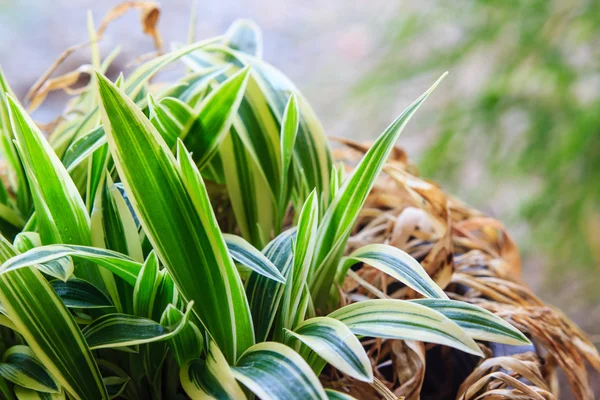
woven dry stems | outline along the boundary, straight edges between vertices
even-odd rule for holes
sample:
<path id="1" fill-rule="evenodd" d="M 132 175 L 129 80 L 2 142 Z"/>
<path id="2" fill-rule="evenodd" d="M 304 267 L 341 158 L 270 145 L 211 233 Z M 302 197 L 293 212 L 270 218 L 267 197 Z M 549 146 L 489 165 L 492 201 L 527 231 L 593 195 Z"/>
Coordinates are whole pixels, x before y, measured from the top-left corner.
<path id="1" fill-rule="evenodd" d="M 486 356 L 471 372 L 456 391 L 449 387 L 455 377 L 451 359 L 459 354 L 441 346 L 425 346 L 421 343 L 395 340 L 372 340 L 364 342 L 371 358 L 377 380 L 375 385 L 351 382 L 331 369 L 325 372 L 326 384 L 361 399 L 382 398 L 418 399 L 421 395 L 427 365 L 426 352 L 438 350 L 437 362 L 445 368 L 434 398 L 448 398 L 449 394 L 461 400 L 492 399 L 559 399 L 557 369 L 562 368 L 575 399 L 594 399 L 586 366 L 600 373 L 600 357 L 597 350 L 580 329 L 558 310 L 545 304 L 522 282 L 520 259 L 517 247 L 499 221 L 488 217 L 445 193 L 434 184 L 419 178 L 403 151 L 396 148 L 369 197 L 351 239 L 349 250 L 371 243 L 388 243 L 406 251 L 418 259 L 426 270 L 451 298 L 469 302 L 487 309 L 514 325 L 531 339 L 536 347 L 526 348 L 521 353 L 505 355 L 489 344 L 480 344 Z M 349 275 L 344 284 L 344 302 L 351 302 L 364 297 L 412 298 L 418 295 L 388 276 L 368 266 L 363 266 Z M 346 147 L 336 151 L 336 157 L 350 169 L 368 146 L 341 139 Z"/>

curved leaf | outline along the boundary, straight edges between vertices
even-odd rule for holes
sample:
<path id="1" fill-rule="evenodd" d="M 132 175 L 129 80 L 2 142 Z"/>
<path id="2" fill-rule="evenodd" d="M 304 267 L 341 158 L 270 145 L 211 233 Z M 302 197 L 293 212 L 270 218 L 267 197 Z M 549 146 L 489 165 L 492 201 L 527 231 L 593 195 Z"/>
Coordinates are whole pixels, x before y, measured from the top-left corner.
<path id="1" fill-rule="evenodd" d="M 319 356 L 336 368 L 348 375 L 356 379 L 367 382 L 373 382 L 373 374 L 371 365 L 368 357 L 361 343 L 347 326 L 338 320 L 328 317 L 316 317 L 307 320 L 301 324 L 293 331 L 287 331 L 310 348 Z"/>
<path id="2" fill-rule="evenodd" d="M 483 355 L 476 343 L 455 323 L 440 313 L 429 308 L 413 302 L 389 299 L 378 299 L 376 300 L 367 300 L 351 304 L 332 312 L 329 317 L 337 319 L 347 325 L 353 333 L 357 335 L 396 339 L 411 340 L 441 344 L 455 348 L 479 356 Z"/>
<path id="3" fill-rule="evenodd" d="M 364 263 L 376 268 L 398 280 L 425 296 L 431 298 L 447 299 L 448 297 L 440 287 L 432 280 L 417 260 L 405 252 L 395 247 L 384 244 L 369 244 L 354 251 L 349 255 L 343 259 L 339 273 L 338 282 L 342 282 L 349 268 L 356 263 Z"/>
<path id="4" fill-rule="evenodd" d="M 439 312 L 455 322 L 473 338 L 475 339 L 507 344 L 514 345 L 531 345 L 530 341 L 519 331 L 503 319 L 480 307 L 469 303 L 451 300 L 421 299 L 411 301 L 426 306 Z"/>
<path id="5" fill-rule="evenodd" d="M 50 282 L 50 284 L 54 290 L 68 308 L 99 308 L 112 307 L 113 305 L 110 299 L 105 294 L 92 284 L 84 280 L 76 278 L 72 278 L 65 282 L 56 280 Z"/>
<path id="6" fill-rule="evenodd" d="M 313 371 L 303 358 L 292 349 L 282 344 L 275 342 L 263 342 L 253 346 L 246 351 L 232 370 L 235 377 L 259 397 L 264 400 L 299 399 L 327 399 L 324 389 Z"/>
<path id="7" fill-rule="evenodd" d="M 262 253 L 244 239 L 236 235 L 228 234 L 222 234 L 231 257 L 237 262 L 249 268 L 253 271 L 272 280 L 285 284 L 285 278 L 273 263 Z"/>
<path id="8" fill-rule="evenodd" d="M 183 317 L 175 326 L 163 326 L 150 319 L 123 314 L 107 314 L 95 320 L 94 322 L 83 329 L 83 334 L 87 342 L 90 349 L 111 348 L 122 347 L 154 342 L 168 339 L 177 334 L 184 327 L 191 309 L 191 303 Z"/>
<path id="9" fill-rule="evenodd" d="M 18 385 L 29 389 L 46 393 L 58 393 L 60 388 L 58 384 L 28 346 L 19 345 L 12 347 L 5 352 L 3 356 L 2 363 L 0 363 L 0 376 Z"/>
<path id="10" fill-rule="evenodd" d="M 29 266 L 36 266 L 43 263 L 47 268 L 49 262 L 68 256 L 79 258 L 95 263 L 106 268 L 126 281 L 133 286 L 141 268 L 141 264 L 132 260 L 128 257 L 116 252 L 108 250 L 85 246 L 67 245 L 50 245 L 34 248 L 24 253 L 15 256 L 3 263 L 0 267 L 0 275 Z"/>
<path id="11" fill-rule="evenodd" d="M 184 364 L 180 371 L 180 379 L 183 389 L 190 398 L 195 399 L 222 399 L 241 400 L 246 399 L 245 394 L 236 381 L 230 368 L 226 360 L 214 341 L 210 341 L 205 360 L 199 359 L 193 359 Z"/>

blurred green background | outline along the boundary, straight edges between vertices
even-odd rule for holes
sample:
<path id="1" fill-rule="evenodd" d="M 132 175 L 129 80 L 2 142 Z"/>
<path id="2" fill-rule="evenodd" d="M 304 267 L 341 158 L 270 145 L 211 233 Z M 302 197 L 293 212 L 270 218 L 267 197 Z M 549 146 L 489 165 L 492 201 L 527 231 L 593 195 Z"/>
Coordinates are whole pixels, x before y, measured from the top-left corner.
<path id="1" fill-rule="evenodd" d="M 198 38 L 222 33 L 236 17 L 252 18 L 263 28 L 265 58 L 288 74 L 310 100 L 330 135 L 366 140 L 376 137 L 398 113 L 447 69 L 451 74 L 408 125 L 399 142 L 418 164 L 423 175 L 505 223 L 522 249 L 525 278 L 543 299 L 564 309 L 589 332 L 600 336 L 600 124 L 600 2 L 591 0 L 464 0 L 453 2 L 434 1 L 274 0 L 225 0 L 218 2 L 198 2 Z M 22 96 L 65 47 L 86 41 L 85 11 L 92 10 L 97 23 L 118 0 L 97 1 L 87 0 L 0 0 L 0 62 L 18 95 Z M 127 71 L 129 61 L 153 49 L 152 40 L 141 33 L 137 14 L 130 13 L 109 26 L 101 47 L 105 55 L 118 43 L 124 45 L 115 67 Z M 160 28 L 166 43 L 186 40 L 191 1 L 173 0 L 163 3 Z M 33 117 L 44 122 L 53 119 L 66 97 L 55 93 Z M 66 71 L 88 60 L 84 50 L 70 57 L 60 71 Z"/>

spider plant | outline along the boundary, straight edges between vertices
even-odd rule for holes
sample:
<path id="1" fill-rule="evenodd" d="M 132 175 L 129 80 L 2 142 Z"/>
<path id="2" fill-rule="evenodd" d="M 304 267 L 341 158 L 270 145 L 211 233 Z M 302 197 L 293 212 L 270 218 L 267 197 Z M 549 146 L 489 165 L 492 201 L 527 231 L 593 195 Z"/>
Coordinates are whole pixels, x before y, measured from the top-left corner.
<path id="1" fill-rule="evenodd" d="M 1 72 L 0 113 L 2 147 L 7 164 L 8 184 L 0 189 L 0 215 L 3 221 L 0 242 L 0 330 L 1 338 L 0 389 L 6 398 L 142 399 L 185 398 L 348 398 L 322 386 L 318 376 L 327 363 L 357 380 L 373 382 L 372 365 L 359 339 L 366 337 L 415 340 L 450 346 L 477 355 L 483 355 L 474 339 L 512 344 L 529 343 L 523 335 L 501 319 L 476 306 L 449 299 L 412 256 L 386 244 L 370 245 L 345 255 L 346 243 L 368 194 L 404 126 L 442 78 L 409 106 L 383 133 L 348 177 L 335 167 L 322 127 L 305 99 L 283 74 L 260 59 L 260 32 L 253 23 L 238 20 L 225 35 L 176 48 L 112 82 L 104 74 L 113 56 L 100 64 L 96 47 L 92 46 L 91 83 L 66 109 L 62 120 L 46 138 L 11 91 Z M 370 264 L 424 296 L 418 300 L 366 300 L 339 307 L 338 289 L 349 268 L 356 263 Z M 149 83 L 155 72 L 176 61 L 183 61 L 189 70 L 178 82 L 158 87 Z"/>

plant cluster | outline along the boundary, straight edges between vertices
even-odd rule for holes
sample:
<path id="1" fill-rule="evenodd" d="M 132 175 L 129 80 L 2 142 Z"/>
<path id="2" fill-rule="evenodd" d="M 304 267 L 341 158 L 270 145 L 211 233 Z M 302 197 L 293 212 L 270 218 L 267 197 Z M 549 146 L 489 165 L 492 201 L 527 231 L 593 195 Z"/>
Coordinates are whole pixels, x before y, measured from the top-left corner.
<path id="1" fill-rule="evenodd" d="M 342 399 L 350 396 L 324 388 L 318 378 L 326 363 L 355 379 L 373 383 L 372 365 L 359 339 L 366 337 L 415 340 L 450 346 L 475 355 L 483 354 L 474 339 L 512 344 L 529 343 L 525 337 L 508 323 L 475 305 L 451 300 L 410 255 L 387 244 L 372 244 L 345 254 L 346 244 L 364 202 L 406 122 L 438 84 L 439 80 L 408 108 L 385 130 L 348 177 L 333 162 L 321 125 L 304 98 L 282 73 L 261 60 L 260 32 L 254 24 L 238 20 L 225 35 L 179 47 L 140 66 L 128 76 L 111 81 L 104 75 L 114 55 L 102 62 L 92 39 L 91 83 L 71 102 L 47 139 L 14 96 L 0 72 L 0 138 L 9 181 L 0 187 L 0 211 L 2 222 L 0 242 L 0 335 L 1 341 L 0 390 L 6 398 L 142 399 L 211 398 L 239 399 L 255 395 L 263 399 L 319 398 Z M 357 263 L 368 263 L 424 296 L 417 300 L 370 299 L 340 307 L 340 286 L 349 269 Z M 162 67 L 183 60 L 189 71 L 172 85 L 152 85 L 149 81 Z"/>

